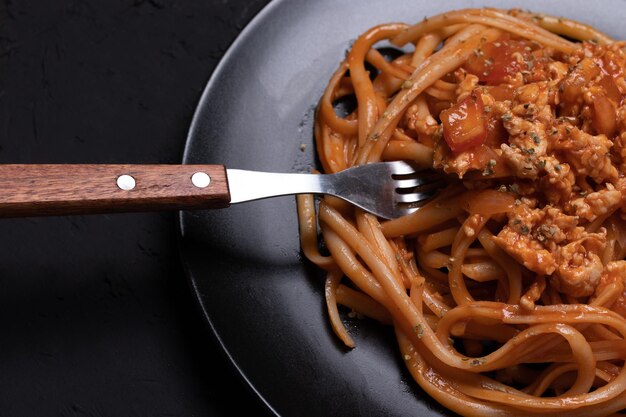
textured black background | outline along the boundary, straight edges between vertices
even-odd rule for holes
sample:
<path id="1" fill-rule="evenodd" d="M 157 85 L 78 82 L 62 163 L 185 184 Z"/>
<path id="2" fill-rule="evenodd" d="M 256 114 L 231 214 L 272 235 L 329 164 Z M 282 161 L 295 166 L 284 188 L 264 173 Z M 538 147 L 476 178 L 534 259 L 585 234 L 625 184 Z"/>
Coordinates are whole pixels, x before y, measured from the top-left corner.
<path id="1" fill-rule="evenodd" d="M 268 415 L 236 375 L 211 338 L 192 300 L 178 254 L 176 213 L 151 213 L 0 220 L 0 414 L 4 416 L 205 416 Z M 0 6 L 0 163 L 179 163 L 181 158 L 189 123 L 209 75 L 236 35 L 268 0 L 4 0 Z M 225 397 L 233 392 L 236 400 L 232 402 Z"/>

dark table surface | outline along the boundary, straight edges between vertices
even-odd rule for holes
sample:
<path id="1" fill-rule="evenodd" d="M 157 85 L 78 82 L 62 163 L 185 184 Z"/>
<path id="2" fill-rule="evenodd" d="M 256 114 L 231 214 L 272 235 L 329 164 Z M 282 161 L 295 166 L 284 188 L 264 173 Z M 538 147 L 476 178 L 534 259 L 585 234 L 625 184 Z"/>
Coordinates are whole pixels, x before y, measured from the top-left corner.
<path id="1" fill-rule="evenodd" d="M 146 213 L 0 220 L 0 416 L 199 416 L 268 415 L 219 350 L 195 306 L 177 251 L 177 213 Z M 0 6 L 0 163 L 180 163 L 192 114 L 212 70 L 242 28 L 266 4 L 266 0 L 4 0 Z M 234 393 L 235 402 L 226 398 Z"/>

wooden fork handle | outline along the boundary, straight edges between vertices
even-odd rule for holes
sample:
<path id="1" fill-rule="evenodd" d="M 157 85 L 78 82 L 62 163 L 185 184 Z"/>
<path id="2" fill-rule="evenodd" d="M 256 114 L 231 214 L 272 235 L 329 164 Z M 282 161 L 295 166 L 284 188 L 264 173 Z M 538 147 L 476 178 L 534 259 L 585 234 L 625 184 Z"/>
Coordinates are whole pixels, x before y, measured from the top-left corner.
<path id="1" fill-rule="evenodd" d="M 225 168 L 221 165 L 124 165 L 52 164 L 34 165 L 11 164 L 0 166 L 0 217 L 18 217 L 148 211 L 213 208 L 228 207 L 230 200 Z"/>

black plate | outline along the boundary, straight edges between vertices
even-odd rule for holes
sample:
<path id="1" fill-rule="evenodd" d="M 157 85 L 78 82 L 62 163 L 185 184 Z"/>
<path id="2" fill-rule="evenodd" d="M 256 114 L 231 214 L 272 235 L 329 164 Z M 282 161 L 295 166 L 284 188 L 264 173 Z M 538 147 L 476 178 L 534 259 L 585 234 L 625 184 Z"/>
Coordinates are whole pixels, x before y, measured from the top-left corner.
<path id="1" fill-rule="evenodd" d="M 345 350 L 331 332 L 323 302 L 323 276 L 302 258 L 299 249 L 294 197 L 283 197 L 243 204 L 219 211 L 185 213 L 181 215 L 182 254 L 204 315 L 227 354 L 241 374 L 269 407 L 279 416 L 438 416 L 448 414 L 425 395 L 405 371 L 392 332 L 368 321 L 348 320 L 349 326 L 357 344 L 354 350 Z M 525 8 L 568 17 L 592 24 L 614 37 L 626 38 L 622 23 L 626 14 L 623 1 L 603 1 L 601 7 L 588 7 L 587 2 L 503 1 L 460 2 L 456 1 L 423 2 L 358 0 L 276 0 L 264 9 L 242 33 L 226 54 L 207 86 L 191 127 L 183 163 L 222 163 L 232 168 L 287 172 L 309 171 L 314 160 L 312 119 L 316 102 L 351 42 L 364 30 L 379 23 L 394 21 L 416 22 L 427 16 L 451 9 L 488 6 Z"/>

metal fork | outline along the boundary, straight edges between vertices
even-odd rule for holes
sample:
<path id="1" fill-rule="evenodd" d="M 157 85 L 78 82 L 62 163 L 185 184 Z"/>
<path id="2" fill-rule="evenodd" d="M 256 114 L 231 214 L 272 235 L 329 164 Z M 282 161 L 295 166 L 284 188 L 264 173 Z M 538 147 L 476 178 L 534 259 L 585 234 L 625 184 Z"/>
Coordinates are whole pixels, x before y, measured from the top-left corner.
<path id="1" fill-rule="evenodd" d="M 344 199 L 365 210 L 386 219 L 396 218 L 413 212 L 443 185 L 441 177 L 432 171 L 416 171 L 409 163 L 400 161 L 369 164 L 351 168 L 335 174 L 300 174 L 260 172 L 226 168 L 222 165 L 72 165 L 0 165 L 0 217 L 14 217 L 186 209 L 196 209 L 226 207 L 232 204 L 284 195 L 310 193 L 331 195 Z"/>
<path id="2" fill-rule="evenodd" d="M 403 161 L 395 161 L 369 164 L 350 168 L 335 174 L 316 175 L 312 174 L 289 174 L 260 172 L 232 169 L 227 169 L 227 174 L 231 197 L 231 204 L 271 197 L 294 194 L 324 194 L 338 197 L 382 218 L 389 219 L 400 217 L 415 211 L 426 200 L 433 196 L 437 189 L 443 185 L 440 175 L 430 171 L 418 171 L 408 163 Z"/>

